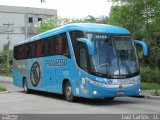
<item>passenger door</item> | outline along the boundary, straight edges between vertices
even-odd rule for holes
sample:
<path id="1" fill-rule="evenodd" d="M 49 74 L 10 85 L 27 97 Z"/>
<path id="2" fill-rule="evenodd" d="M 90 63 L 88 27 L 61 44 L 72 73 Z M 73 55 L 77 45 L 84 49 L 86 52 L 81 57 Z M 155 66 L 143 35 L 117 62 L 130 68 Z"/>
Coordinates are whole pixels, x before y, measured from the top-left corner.
<path id="1" fill-rule="evenodd" d="M 86 82 L 88 71 L 89 73 L 89 56 L 87 47 L 85 43 L 79 42 L 78 43 L 78 65 L 81 69 L 79 71 L 79 78 L 80 82 L 79 80 L 80 84 L 79 82 L 80 86 L 80 94 L 85 97 L 85 96 L 89 96 L 89 85 L 87 80 Z"/>

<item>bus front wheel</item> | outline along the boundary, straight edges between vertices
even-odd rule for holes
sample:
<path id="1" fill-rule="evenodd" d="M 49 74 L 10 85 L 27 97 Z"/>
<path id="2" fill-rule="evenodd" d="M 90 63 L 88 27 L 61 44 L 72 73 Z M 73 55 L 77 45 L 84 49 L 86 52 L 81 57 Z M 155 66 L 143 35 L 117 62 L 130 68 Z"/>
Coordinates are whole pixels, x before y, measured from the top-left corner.
<path id="1" fill-rule="evenodd" d="M 65 85 L 65 92 L 64 90 L 65 99 L 69 102 L 73 102 L 75 98 L 74 98 L 71 85 L 70 82 L 67 82 Z"/>
<path id="2" fill-rule="evenodd" d="M 109 98 L 103 98 L 106 100 L 114 100 L 115 97 L 111 97 Z"/>
<path id="3" fill-rule="evenodd" d="M 24 91 L 27 95 L 28 94 L 30 93 L 30 89 L 29 91 L 27 81 L 28 80 L 24 79 L 23 86 Z"/>

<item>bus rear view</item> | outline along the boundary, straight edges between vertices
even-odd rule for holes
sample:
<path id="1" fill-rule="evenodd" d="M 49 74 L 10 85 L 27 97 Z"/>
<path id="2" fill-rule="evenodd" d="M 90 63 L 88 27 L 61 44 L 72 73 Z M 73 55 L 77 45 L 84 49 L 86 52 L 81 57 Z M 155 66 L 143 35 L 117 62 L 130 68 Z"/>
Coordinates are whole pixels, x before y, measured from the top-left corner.
<path id="1" fill-rule="evenodd" d="M 18 60 L 14 59 L 14 67 L 13 71 L 15 77 L 18 73 L 20 78 L 19 83 L 14 77 L 14 82 L 15 86 L 24 87 L 25 92 L 31 89 L 63 94 L 68 102 L 74 101 L 75 97 L 96 98 L 112 99 L 116 97 L 129 96 L 134 96 L 139 95 L 141 85 L 141 81 L 138 60 L 135 45 L 135 43 L 141 45 L 144 51 L 144 55 L 148 55 L 147 46 L 144 42 L 136 40 L 137 41 L 132 40 L 131 35 L 129 31 L 123 28 L 118 27 L 109 25 L 98 24 L 84 23 L 78 24 L 71 24 L 54 29 L 38 35 L 27 42 L 23 43 L 23 46 L 27 45 L 31 41 L 35 44 L 43 40 L 44 47 L 42 43 L 41 45 L 43 49 L 40 50 L 45 51 L 45 41 L 49 38 L 51 43 L 54 42 L 54 46 L 62 46 L 59 48 L 67 48 L 67 52 L 70 56 L 66 56 L 66 54 L 51 54 L 47 56 L 43 55 L 40 58 L 35 55 L 34 57 L 26 59 Z M 34 76 L 30 76 L 31 67 L 36 62 L 40 69 L 39 80 L 38 84 L 35 86 L 31 83 Z M 62 34 L 65 39 L 65 44 L 58 44 L 58 40 L 52 39 L 52 37 L 61 36 Z M 26 67 L 26 72 L 22 71 L 16 67 L 16 63 L 23 62 Z M 46 85 L 49 83 L 50 88 Z M 34 50 L 36 52 L 36 46 Z M 51 65 L 48 68 L 47 65 Z M 63 65 L 60 64 L 63 63 Z"/>

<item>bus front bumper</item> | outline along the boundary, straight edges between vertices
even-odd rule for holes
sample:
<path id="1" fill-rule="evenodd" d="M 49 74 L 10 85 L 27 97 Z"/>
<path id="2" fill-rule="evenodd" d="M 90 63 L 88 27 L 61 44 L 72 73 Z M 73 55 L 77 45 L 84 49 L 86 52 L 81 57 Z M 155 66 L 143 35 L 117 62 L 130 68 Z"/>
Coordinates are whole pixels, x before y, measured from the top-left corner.
<path id="1" fill-rule="evenodd" d="M 111 87 L 109 88 L 97 85 L 91 84 L 90 85 L 90 93 L 89 91 L 90 95 L 90 98 L 109 98 L 116 97 L 131 96 L 135 96 L 139 95 L 141 84 L 142 83 L 137 83 L 137 84 L 127 87 L 123 87 L 123 85 L 117 88 L 111 88 Z"/>

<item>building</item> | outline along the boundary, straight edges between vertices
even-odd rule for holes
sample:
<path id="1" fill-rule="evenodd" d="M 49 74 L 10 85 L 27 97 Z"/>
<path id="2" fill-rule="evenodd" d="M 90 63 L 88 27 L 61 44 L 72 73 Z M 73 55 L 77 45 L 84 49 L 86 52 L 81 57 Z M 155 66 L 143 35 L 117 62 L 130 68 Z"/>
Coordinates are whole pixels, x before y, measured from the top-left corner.
<path id="1" fill-rule="evenodd" d="M 42 21 L 47 18 L 54 17 L 52 16 L 57 16 L 57 10 L 55 9 L 34 8 L 26 7 L 20 7 L 12 6 L 0 5 L 0 48 L 1 50 L 3 48 L 3 44 L 8 42 L 9 40 L 10 44 L 10 48 L 12 49 L 15 44 L 28 38 L 37 34 L 38 34 L 37 29 L 38 23 Z"/>

